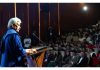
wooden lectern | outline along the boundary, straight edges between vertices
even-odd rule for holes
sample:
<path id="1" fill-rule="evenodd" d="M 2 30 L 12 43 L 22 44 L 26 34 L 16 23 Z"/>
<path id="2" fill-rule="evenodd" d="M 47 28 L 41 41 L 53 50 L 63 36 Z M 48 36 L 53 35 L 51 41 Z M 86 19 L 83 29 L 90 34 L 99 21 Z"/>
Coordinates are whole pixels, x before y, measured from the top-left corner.
<path id="1" fill-rule="evenodd" d="M 52 48 L 42 47 L 38 47 L 34 48 L 37 49 L 37 53 L 30 56 L 30 59 L 28 59 L 28 67 L 42 67 L 43 65 L 45 54 L 46 51 L 51 49 Z"/>

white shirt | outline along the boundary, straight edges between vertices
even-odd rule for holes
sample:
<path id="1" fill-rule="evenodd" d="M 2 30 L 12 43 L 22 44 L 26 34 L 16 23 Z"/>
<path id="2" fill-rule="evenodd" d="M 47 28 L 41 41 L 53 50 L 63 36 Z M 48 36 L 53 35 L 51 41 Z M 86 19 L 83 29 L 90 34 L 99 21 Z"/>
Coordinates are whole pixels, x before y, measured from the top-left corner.
<path id="1" fill-rule="evenodd" d="M 82 61 L 83 57 L 81 57 L 78 63 L 78 64 Z"/>

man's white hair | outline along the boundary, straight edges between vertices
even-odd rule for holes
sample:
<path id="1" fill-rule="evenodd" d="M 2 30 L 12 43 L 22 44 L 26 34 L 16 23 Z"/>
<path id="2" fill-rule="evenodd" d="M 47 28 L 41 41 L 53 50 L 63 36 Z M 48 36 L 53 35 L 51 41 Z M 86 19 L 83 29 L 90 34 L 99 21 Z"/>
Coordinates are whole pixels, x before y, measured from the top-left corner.
<path id="1" fill-rule="evenodd" d="M 10 19 L 9 19 L 8 23 L 7 28 L 10 28 L 12 25 L 13 24 L 21 23 L 21 20 L 19 18 L 15 17 Z"/>

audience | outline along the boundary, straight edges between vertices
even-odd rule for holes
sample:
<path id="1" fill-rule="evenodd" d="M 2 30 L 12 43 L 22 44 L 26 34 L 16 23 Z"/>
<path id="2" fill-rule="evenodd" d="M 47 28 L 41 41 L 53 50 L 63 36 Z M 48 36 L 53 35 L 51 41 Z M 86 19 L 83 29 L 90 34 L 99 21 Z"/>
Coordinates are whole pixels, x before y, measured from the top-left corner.
<path id="1" fill-rule="evenodd" d="M 51 42 L 47 43 L 51 45 L 48 46 L 53 48 L 53 51 L 59 52 L 57 54 L 57 55 L 53 61 L 56 65 L 54 66 L 61 67 L 96 67 L 100 66 L 100 52 L 99 54 L 100 48 L 100 40 L 99 42 L 100 37 L 100 33 L 99 28 L 100 30 L 100 26 L 99 23 L 97 27 L 92 27 L 92 26 L 88 28 L 79 28 L 79 30 L 77 31 L 67 33 L 64 37 L 64 35 L 60 36 L 58 36 L 54 39 L 56 39 L 54 43 L 49 43 Z"/>

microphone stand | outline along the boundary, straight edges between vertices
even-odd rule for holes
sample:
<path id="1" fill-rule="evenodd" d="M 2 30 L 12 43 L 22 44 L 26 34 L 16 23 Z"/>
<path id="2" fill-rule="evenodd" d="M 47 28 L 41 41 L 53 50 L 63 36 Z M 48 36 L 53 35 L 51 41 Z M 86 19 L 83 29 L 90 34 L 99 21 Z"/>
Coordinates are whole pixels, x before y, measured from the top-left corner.
<path id="1" fill-rule="evenodd" d="M 46 43 L 39 39 L 38 36 L 36 36 L 33 32 L 33 36 L 37 38 L 39 42 L 40 45 L 40 41 L 43 45 L 46 45 Z"/>

